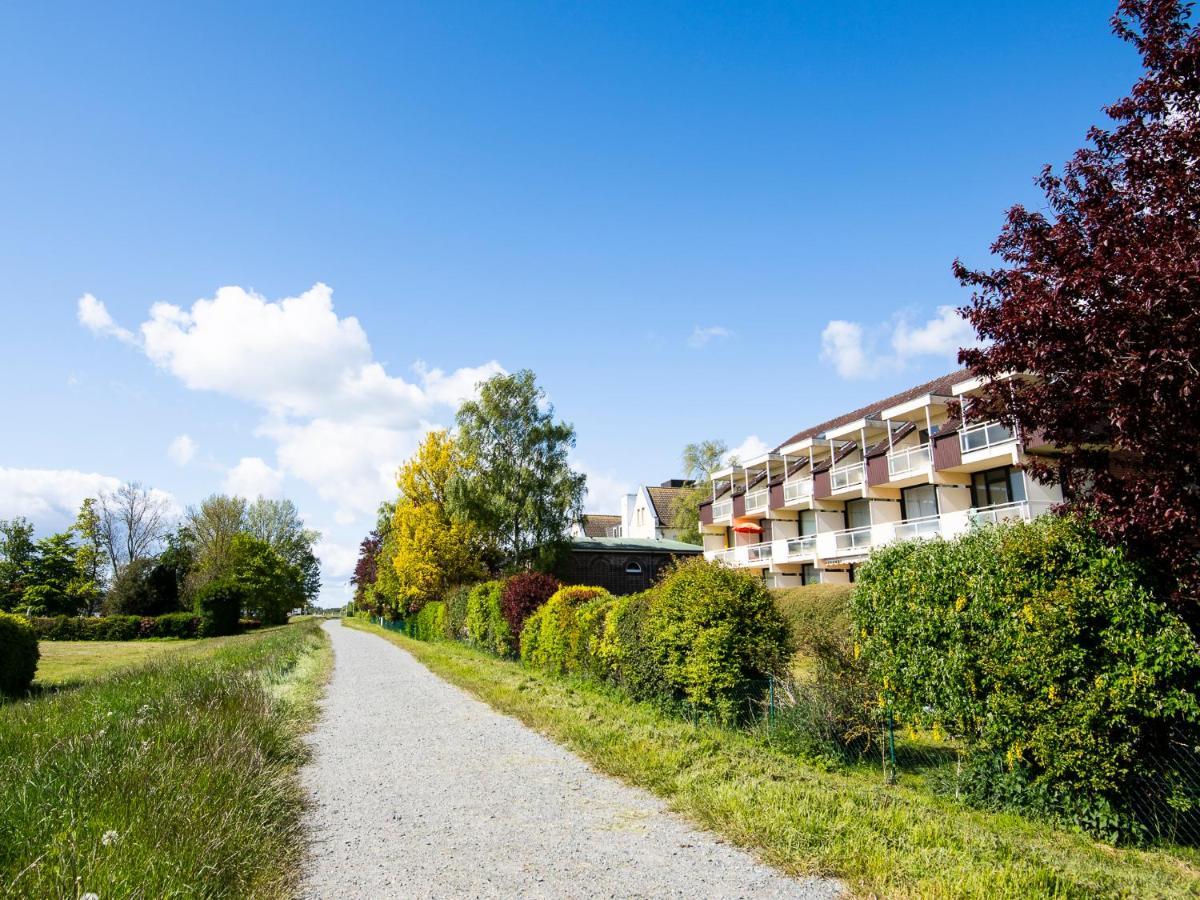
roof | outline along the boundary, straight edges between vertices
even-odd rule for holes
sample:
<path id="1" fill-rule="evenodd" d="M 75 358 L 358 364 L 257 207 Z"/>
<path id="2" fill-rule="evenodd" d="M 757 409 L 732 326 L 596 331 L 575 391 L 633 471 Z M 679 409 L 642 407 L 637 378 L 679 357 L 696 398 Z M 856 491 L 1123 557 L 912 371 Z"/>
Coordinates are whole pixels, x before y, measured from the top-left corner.
<path id="1" fill-rule="evenodd" d="M 678 554 L 691 553 L 698 554 L 704 552 L 701 546 L 679 541 L 660 539 L 604 538 L 584 537 L 571 539 L 572 549 L 602 552 L 650 552 L 654 551 Z"/>
<path id="2" fill-rule="evenodd" d="M 582 524 L 585 536 L 599 538 L 606 537 L 609 528 L 620 526 L 622 521 L 620 515 L 594 514 L 584 514 Z"/>
<path id="3" fill-rule="evenodd" d="M 689 489 L 684 487 L 647 486 L 646 490 L 652 506 L 660 524 L 664 527 L 670 528 L 675 526 L 680 500 Z"/>
<path id="4" fill-rule="evenodd" d="M 884 409 L 906 402 L 911 399 L 928 394 L 950 395 L 952 386 L 968 377 L 969 370 L 961 369 L 906 390 L 797 433 L 781 443 L 776 449 L 819 435 L 829 430 L 869 416 Z"/>

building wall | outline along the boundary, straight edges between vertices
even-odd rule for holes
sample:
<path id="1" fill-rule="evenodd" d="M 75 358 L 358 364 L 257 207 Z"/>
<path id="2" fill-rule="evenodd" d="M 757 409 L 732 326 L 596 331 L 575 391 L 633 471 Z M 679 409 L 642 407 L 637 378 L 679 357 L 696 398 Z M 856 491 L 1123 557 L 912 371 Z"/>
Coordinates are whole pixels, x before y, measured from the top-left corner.
<path id="1" fill-rule="evenodd" d="M 676 554 L 660 551 L 593 551 L 576 549 L 570 551 L 560 568 L 560 580 L 567 584 L 579 584 L 602 587 L 616 595 L 636 593 L 647 589 L 653 585 L 666 567 L 676 558 Z M 631 573 L 627 571 L 631 564 L 639 565 L 641 573 Z"/>

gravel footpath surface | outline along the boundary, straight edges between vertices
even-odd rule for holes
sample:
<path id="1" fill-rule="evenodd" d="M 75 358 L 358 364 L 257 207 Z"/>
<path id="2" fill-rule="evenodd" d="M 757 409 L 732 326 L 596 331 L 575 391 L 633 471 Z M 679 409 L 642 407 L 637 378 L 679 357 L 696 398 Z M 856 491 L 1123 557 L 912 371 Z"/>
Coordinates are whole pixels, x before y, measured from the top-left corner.
<path id="1" fill-rule="evenodd" d="M 316 753 L 303 775 L 314 802 L 310 815 L 311 859 L 301 896 L 308 898 L 361 897 L 555 897 L 822 898 L 839 896 L 839 883 L 825 879 L 790 879 L 668 811 L 660 799 L 594 771 L 569 752 L 435 676 L 409 654 L 377 636 L 327 622 L 333 644 L 336 664 L 319 723 L 310 739 Z"/>

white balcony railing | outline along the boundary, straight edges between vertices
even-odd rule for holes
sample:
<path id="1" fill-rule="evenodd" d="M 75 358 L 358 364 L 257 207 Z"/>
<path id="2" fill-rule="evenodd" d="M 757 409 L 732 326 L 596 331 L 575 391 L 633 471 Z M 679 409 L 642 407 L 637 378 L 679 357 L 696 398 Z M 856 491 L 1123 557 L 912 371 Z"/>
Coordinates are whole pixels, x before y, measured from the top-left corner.
<path id="1" fill-rule="evenodd" d="M 758 512 L 764 512 L 768 509 L 769 499 L 769 489 L 761 489 L 748 492 L 745 499 L 745 510 L 747 514 Z"/>
<path id="2" fill-rule="evenodd" d="M 735 550 L 732 547 L 727 549 L 722 549 L 705 551 L 705 557 L 710 561 L 717 562 L 729 566 L 733 566 Z"/>
<path id="3" fill-rule="evenodd" d="M 941 517 L 936 515 L 907 520 L 896 524 L 894 530 L 894 539 L 899 541 L 912 539 L 936 537 L 942 535 L 942 524 Z"/>
<path id="4" fill-rule="evenodd" d="M 854 464 L 832 469 L 830 473 L 830 486 L 832 492 L 838 492 L 862 484 L 865 474 L 865 464 L 860 462 Z"/>
<path id="5" fill-rule="evenodd" d="M 966 427 L 959 431 L 960 446 L 963 454 L 986 449 L 1015 441 L 1015 436 L 1011 430 L 999 422 L 988 422 Z"/>
<path id="6" fill-rule="evenodd" d="M 811 477 L 793 481 L 786 481 L 784 485 L 783 495 L 785 504 L 789 503 L 806 501 L 812 497 L 813 491 L 813 483 Z"/>
<path id="7" fill-rule="evenodd" d="M 1030 501 L 1026 500 L 971 509 L 968 516 L 971 525 L 975 527 L 1013 521 L 1028 521 L 1047 512 L 1053 504 L 1046 502 Z"/>
<path id="8" fill-rule="evenodd" d="M 727 499 L 714 502 L 712 506 L 713 522 L 731 518 L 732 517 L 733 507 L 732 499 Z"/>
<path id="9" fill-rule="evenodd" d="M 928 467 L 932 463 L 931 446 L 927 443 L 918 446 L 900 450 L 894 450 L 888 453 L 888 460 L 889 478 L 896 478 L 908 475 Z"/>
<path id="10" fill-rule="evenodd" d="M 872 547 L 872 526 L 864 526 L 857 528 L 847 529 L 833 533 L 835 552 L 848 555 L 867 552 Z"/>
<path id="11" fill-rule="evenodd" d="M 786 543 L 786 559 L 791 560 L 802 558 L 813 557 L 816 552 L 816 544 L 817 540 L 816 535 L 807 535 L 788 539 Z"/>
<path id="12" fill-rule="evenodd" d="M 745 555 L 746 563 L 750 565 L 757 565 L 769 563 L 772 557 L 772 545 L 770 541 L 749 545 L 745 547 Z"/>

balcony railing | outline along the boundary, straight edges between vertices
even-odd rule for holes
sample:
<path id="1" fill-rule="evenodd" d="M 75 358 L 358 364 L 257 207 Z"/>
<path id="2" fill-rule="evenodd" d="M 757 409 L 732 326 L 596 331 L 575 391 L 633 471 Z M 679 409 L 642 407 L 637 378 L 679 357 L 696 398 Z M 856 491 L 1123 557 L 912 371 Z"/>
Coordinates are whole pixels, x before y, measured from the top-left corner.
<path id="1" fill-rule="evenodd" d="M 918 446 L 900 450 L 894 450 L 888 453 L 888 460 L 889 478 L 901 477 L 918 471 L 929 466 L 932 461 L 931 446 L 927 443 Z"/>
<path id="2" fill-rule="evenodd" d="M 813 483 L 811 478 L 805 478 L 800 480 L 785 482 L 784 486 L 783 495 L 785 504 L 795 502 L 802 502 L 811 498 L 813 493 Z"/>
<path id="3" fill-rule="evenodd" d="M 713 503 L 712 507 L 713 521 L 717 521 L 732 518 L 733 506 L 732 499 L 725 499 Z"/>
<path id="4" fill-rule="evenodd" d="M 865 473 L 865 464 L 861 462 L 850 465 L 832 469 L 830 473 L 830 483 L 831 491 L 838 492 L 862 484 Z"/>
<path id="5" fill-rule="evenodd" d="M 770 563 L 772 556 L 772 546 L 771 542 L 764 542 L 745 546 L 747 564 L 751 564 Z"/>
<path id="6" fill-rule="evenodd" d="M 990 525 L 1012 521 L 1028 521 L 1048 511 L 1053 504 L 1046 502 L 1033 502 L 1025 500 L 979 508 L 972 508 L 969 513 L 969 518 L 971 526 L 979 526 Z"/>
<path id="7" fill-rule="evenodd" d="M 906 540 L 937 537 L 942 534 L 942 526 L 941 517 L 936 515 L 909 520 L 896 524 L 894 531 L 895 540 Z"/>
<path id="8" fill-rule="evenodd" d="M 872 529 L 870 525 L 857 528 L 834 532 L 834 547 L 837 552 L 846 554 L 869 551 L 872 544 Z"/>
<path id="9" fill-rule="evenodd" d="M 961 452 L 968 453 L 986 449 L 1013 441 L 1016 437 L 1011 430 L 999 422 L 989 422 L 970 426 L 962 429 L 959 433 Z"/>
<path id="10" fill-rule="evenodd" d="M 814 556 L 816 551 L 816 535 L 806 535 L 787 540 L 786 549 L 787 558 L 792 559 L 808 557 Z"/>
<path id="11" fill-rule="evenodd" d="M 735 552 L 733 548 L 706 551 L 705 556 L 708 560 L 730 566 L 734 565 L 734 554 Z"/>
<path id="12" fill-rule="evenodd" d="M 761 489 L 746 493 L 745 506 L 745 510 L 747 514 L 766 511 L 768 509 L 769 497 L 769 489 Z"/>

